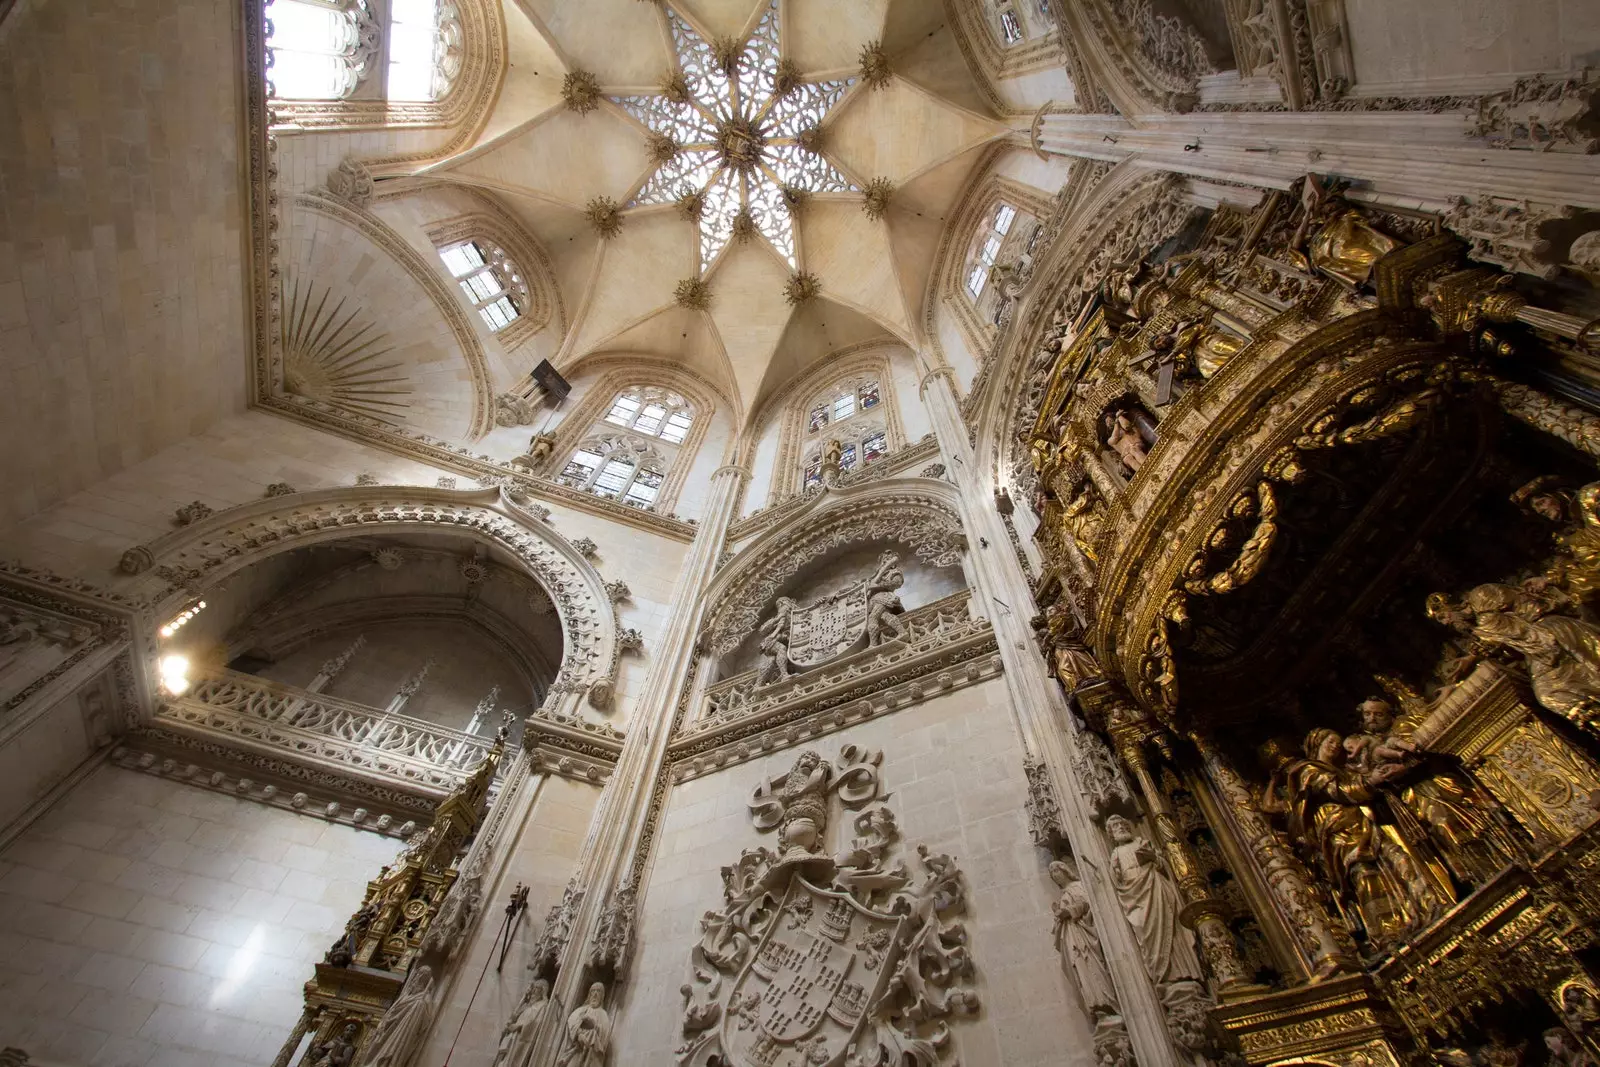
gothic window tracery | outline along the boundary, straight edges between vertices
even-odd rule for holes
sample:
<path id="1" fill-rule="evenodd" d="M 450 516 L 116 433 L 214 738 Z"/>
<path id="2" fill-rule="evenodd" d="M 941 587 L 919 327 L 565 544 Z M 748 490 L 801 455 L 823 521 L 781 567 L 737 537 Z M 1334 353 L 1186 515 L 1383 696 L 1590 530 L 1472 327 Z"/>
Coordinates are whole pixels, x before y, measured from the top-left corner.
<path id="1" fill-rule="evenodd" d="M 655 437 L 674 445 L 682 444 L 693 425 L 694 413 L 688 401 L 678 394 L 655 387 L 641 387 L 624 391 L 617 396 L 605 417 L 606 422 L 629 429 L 639 434 Z"/>
<path id="2" fill-rule="evenodd" d="M 485 240 L 475 239 L 453 244 L 439 249 L 440 257 L 490 331 L 500 331 L 518 319 L 528 306 L 529 292 L 527 284 L 518 268 L 503 249 Z"/>
<path id="3" fill-rule="evenodd" d="M 358 97 L 402 103 L 432 103 L 447 95 L 461 69 L 464 47 L 460 13 L 452 0 L 389 0 L 381 10 L 370 0 L 268 0 L 266 5 L 268 97 L 291 101 L 341 101 Z M 371 77 L 381 65 L 385 69 L 381 86 Z"/>
<path id="4" fill-rule="evenodd" d="M 1028 40 L 1042 37 L 1055 29 L 1055 23 L 1049 7 L 1049 0 L 990 0 L 988 7 L 991 28 L 999 44 L 1005 49 L 1019 45 Z"/>
<path id="5" fill-rule="evenodd" d="M 642 439 L 627 434 L 603 434 L 586 438 L 573 453 L 556 479 L 558 483 L 643 510 L 652 510 L 670 464 L 657 449 Z"/>
<path id="6" fill-rule="evenodd" d="M 876 412 L 883 400 L 882 386 L 876 377 L 844 380 L 816 395 L 808 407 L 806 430 L 807 441 L 802 468 L 802 489 L 821 483 L 822 466 L 828 443 L 837 439 L 840 445 L 839 464 L 842 471 L 850 471 L 874 462 L 889 453 L 888 436 L 885 425 Z"/>
<path id="7" fill-rule="evenodd" d="M 967 276 L 967 291 L 975 301 L 981 296 L 988 282 L 990 269 L 998 262 L 1001 251 L 1016 219 L 1018 209 L 1002 200 L 990 217 L 987 228 L 979 233 L 975 242 L 975 251 Z"/>

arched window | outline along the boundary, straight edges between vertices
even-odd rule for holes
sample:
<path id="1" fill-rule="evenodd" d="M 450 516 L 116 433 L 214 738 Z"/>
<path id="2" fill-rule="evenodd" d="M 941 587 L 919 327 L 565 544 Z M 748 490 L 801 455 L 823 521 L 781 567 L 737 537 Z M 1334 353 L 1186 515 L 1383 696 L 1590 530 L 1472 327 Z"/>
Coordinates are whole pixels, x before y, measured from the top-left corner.
<path id="1" fill-rule="evenodd" d="M 680 448 L 690 436 L 697 415 L 692 405 L 682 395 L 662 387 L 641 385 L 621 388 L 606 407 L 596 410 L 587 435 L 577 445 L 556 477 L 558 483 L 642 510 L 654 510 L 668 476 L 682 456 Z M 682 482 L 681 472 L 674 482 Z"/>
<path id="2" fill-rule="evenodd" d="M 453 0 L 387 0 L 387 24 L 381 24 L 371 0 L 268 0 L 266 7 L 268 59 L 268 96 L 279 100 L 335 101 L 356 98 L 397 102 L 430 102 L 443 98 L 462 66 L 462 26 Z M 368 76 L 382 64 L 385 74 L 381 87 Z"/>
<path id="3" fill-rule="evenodd" d="M 572 454 L 557 478 L 558 483 L 644 510 L 652 510 L 670 464 L 657 449 L 639 438 L 621 434 L 600 434 L 585 439 Z"/>
<path id="4" fill-rule="evenodd" d="M 1030 39 L 1041 37 L 1050 32 L 1055 25 L 1048 0 L 988 0 L 989 19 L 997 39 L 1002 47 L 1009 48 Z"/>
<path id="5" fill-rule="evenodd" d="M 882 385 L 874 375 L 843 380 L 818 393 L 807 407 L 802 472 L 802 488 L 807 489 L 820 483 L 823 460 L 829 441 L 837 440 L 840 445 L 840 469 L 850 471 L 875 461 L 889 452 L 888 437 L 879 409 L 883 399 Z"/>
<path id="6" fill-rule="evenodd" d="M 655 387 L 639 387 L 619 392 L 605 418 L 605 422 L 631 430 L 638 434 L 655 437 L 674 445 L 681 444 L 686 438 L 693 423 L 693 411 L 687 400 L 675 393 Z"/>
<path id="7" fill-rule="evenodd" d="M 529 291 L 525 279 L 507 254 L 497 246 L 480 239 L 457 242 L 440 249 L 440 257 L 491 331 L 499 331 L 520 317 L 529 305 Z"/>
<path id="8" fill-rule="evenodd" d="M 1017 208 L 1002 201 L 998 205 L 986 229 L 980 231 L 975 242 L 974 254 L 967 278 L 967 290 L 974 300 L 979 298 L 987 285 L 990 270 L 996 263 L 1017 216 Z"/>
<path id="9" fill-rule="evenodd" d="M 351 96 L 370 71 L 381 46 L 379 25 L 367 0 L 269 0 L 266 6 L 269 96 L 281 99 L 341 99 Z"/>

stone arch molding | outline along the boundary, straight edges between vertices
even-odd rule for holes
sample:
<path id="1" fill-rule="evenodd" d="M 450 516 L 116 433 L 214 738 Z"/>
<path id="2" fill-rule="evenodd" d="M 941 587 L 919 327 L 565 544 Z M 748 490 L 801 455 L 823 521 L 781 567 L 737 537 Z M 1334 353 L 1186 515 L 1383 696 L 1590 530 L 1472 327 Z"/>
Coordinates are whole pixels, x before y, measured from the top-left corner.
<path id="1" fill-rule="evenodd" d="M 358 535 L 417 532 L 454 533 L 508 552 L 550 596 L 561 622 L 565 646 L 553 691 L 611 690 L 618 651 L 616 613 L 602 577 L 572 544 L 533 514 L 518 507 L 499 489 L 456 490 L 411 486 L 377 486 L 322 490 L 275 497 L 216 513 L 123 554 L 122 573 L 138 577 L 132 590 L 158 618 L 177 610 L 186 601 L 251 565 L 290 550 Z"/>
<path id="2" fill-rule="evenodd" d="M 779 524 L 757 536 L 714 581 L 706 599 L 712 606 L 701 634 L 701 650 L 718 657 L 728 654 L 757 626 L 760 614 L 781 588 L 801 570 L 835 548 L 854 543 L 891 539 L 911 544 L 918 559 L 935 567 L 960 565 L 966 545 L 955 486 L 929 479 L 887 479 L 845 488 L 826 490 Z"/>

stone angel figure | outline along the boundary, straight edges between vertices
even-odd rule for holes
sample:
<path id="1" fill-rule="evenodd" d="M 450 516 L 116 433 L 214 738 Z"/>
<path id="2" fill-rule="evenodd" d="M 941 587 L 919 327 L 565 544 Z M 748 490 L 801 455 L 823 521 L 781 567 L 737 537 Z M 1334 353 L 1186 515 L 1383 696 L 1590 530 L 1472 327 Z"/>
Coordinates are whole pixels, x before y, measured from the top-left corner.
<path id="1" fill-rule="evenodd" d="M 558 1005 L 549 998 L 549 982 L 542 977 L 531 982 L 521 1001 L 515 1014 L 502 1033 L 493 1067 L 530 1067 L 536 1043 L 541 1032 L 546 1029 L 547 1020 L 558 1013 Z"/>
<path id="2" fill-rule="evenodd" d="M 595 982 L 589 988 L 584 1002 L 569 1015 L 567 1022 L 567 1034 L 568 1044 L 559 1061 L 560 1067 L 604 1067 L 609 1047 L 611 1032 L 611 1019 L 603 1006 L 606 990 L 603 983 Z"/>
<path id="3" fill-rule="evenodd" d="M 1567 598 L 1554 595 L 1550 590 L 1489 583 L 1470 590 L 1458 604 L 1443 592 L 1428 596 L 1426 608 L 1429 617 L 1475 639 L 1486 650 L 1501 648 L 1522 654 L 1534 695 L 1543 707 L 1592 732 L 1600 732 L 1596 719 L 1600 712 L 1600 627 L 1559 612 Z"/>
<path id="4" fill-rule="evenodd" d="M 416 1055 L 425 1037 L 433 1016 L 432 1000 L 434 980 L 431 968 L 423 964 L 412 972 L 401 994 L 385 1013 L 361 1062 L 361 1067 L 407 1067 Z"/>

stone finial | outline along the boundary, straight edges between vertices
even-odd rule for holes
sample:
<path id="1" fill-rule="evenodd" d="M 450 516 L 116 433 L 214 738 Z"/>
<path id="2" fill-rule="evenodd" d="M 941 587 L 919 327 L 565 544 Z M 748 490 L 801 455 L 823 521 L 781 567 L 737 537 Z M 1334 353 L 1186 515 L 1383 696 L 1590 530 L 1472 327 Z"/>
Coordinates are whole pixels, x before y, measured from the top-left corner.
<path id="1" fill-rule="evenodd" d="M 449 489 L 453 490 L 457 488 L 457 478 L 453 476 L 439 476 L 436 481 L 436 487 L 444 489 Z"/>
<path id="2" fill-rule="evenodd" d="M 614 603 L 631 598 L 631 591 L 625 582 L 621 580 L 606 582 L 604 588 L 610 600 Z"/>
<path id="3" fill-rule="evenodd" d="M 618 645 L 621 652 L 640 652 L 643 648 L 643 635 L 637 628 L 625 628 L 618 634 Z"/>
<path id="4" fill-rule="evenodd" d="M 292 495 L 297 492 L 296 488 L 287 482 L 276 482 L 268 485 L 263 496 L 268 499 L 281 496 Z"/>
<path id="5" fill-rule="evenodd" d="M 596 556 L 598 548 L 597 544 L 590 538 L 585 537 L 576 539 L 572 543 L 573 547 L 586 559 L 592 559 Z"/>
<path id="6" fill-rule="evenodd" d="M 359 487 L 370 486 L 376 486 L 380 484 L 378 477 L 375 473 L 367 472 L 362 472 L 357 475 L 355 485 Z"/>

